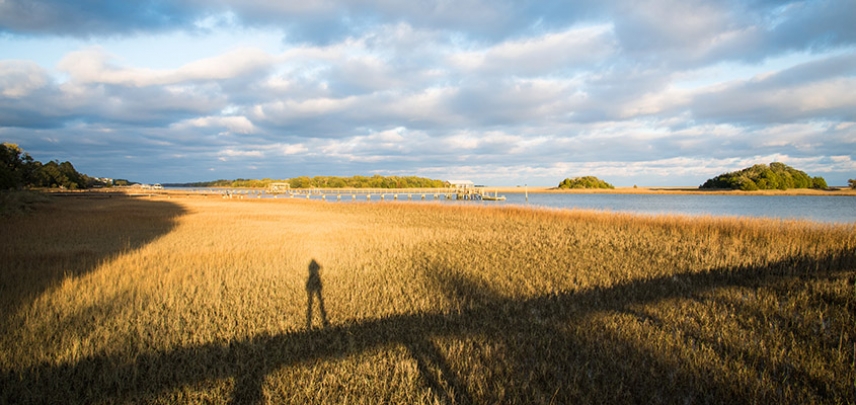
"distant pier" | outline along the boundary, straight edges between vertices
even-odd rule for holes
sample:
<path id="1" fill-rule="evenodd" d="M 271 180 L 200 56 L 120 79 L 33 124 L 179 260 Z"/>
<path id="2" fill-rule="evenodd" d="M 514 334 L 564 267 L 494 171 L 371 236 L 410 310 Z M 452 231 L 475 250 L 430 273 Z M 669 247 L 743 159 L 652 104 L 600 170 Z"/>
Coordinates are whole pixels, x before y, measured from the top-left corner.
<path id="1" fill-rule="evenodd" d="M 282 187 L 269 188 L 264 190 L 252 189 L 234 189 L 222 190 L 222 197 L 230 199 L 261 198 L 298 198 L 309 199 L 313 198 L 328 201 L 429 201 L 451 200 L 496 201 L 504 200 L 505 196 L 498 196 L 495 192 L 491 193 L 486 189 L 481 187 L 461 188 L 358 188 L 339 189 L 321 188 L 294 189 Z"/>
<path id="2" fill-rule="evenodd" d="M 396 189 L 386 188 L 335 189 L 321 188 L 313 188 L 311 189 L 291 189 L 279 192 L 267 192 L 271 194 L 292 198 L 310 198 L 314 196 L 319 197 L 323 200 L 333 200 L 340 201 L 349 199 L 354 200 L 409 200 L 487 200 L 488 192 L 482 188 L 459 189 L 455 188 L 400 188 Z"/>

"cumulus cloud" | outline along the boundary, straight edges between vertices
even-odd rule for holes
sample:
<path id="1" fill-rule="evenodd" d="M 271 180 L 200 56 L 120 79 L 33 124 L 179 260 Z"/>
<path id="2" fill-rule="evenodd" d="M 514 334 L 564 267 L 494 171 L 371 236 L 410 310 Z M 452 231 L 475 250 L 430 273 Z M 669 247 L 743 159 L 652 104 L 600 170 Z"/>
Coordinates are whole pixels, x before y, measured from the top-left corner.
<path id="1" fill-rule="evenodd" d="M 75 81 L 81 83 L 97 83 L 135 86 L 139 87 L 157 85 L 166 85 L 197 81 L 223 80 L 266 70 L 272 63 L 274 58 L 261 50 L 253 49 L 237 49 L 221 55 L 196 61 L 171 70 L 159 70 L 121 67 L 110 64 L 111 55 L 96 47 L 70 53 L 59 62 L 58 68 L 66 73 Z"/>
<path id="2" fill-rule="evenodd" d="M 247 134 L 255 132 L 255 128 L 250 120 L 243 116 L 209 116 L 189 119 L 178 122 L 172 125 L 173 128 L 180 130 L 188 128 L 225 128 L 229 131 L 236 133 Z"/>
<path id="3" fill-rule="evenodd" d="M 784 123 L 808 119 L 838 119 L 848 121 L 856 120 L 856 94 L 849 90 L 856 87 L 856 55 L 848 54 L 799 65 L 782 71 L 715 86 L 697 95 L 692 102 L 692 108 L 696 117 L 703 119 L 745 123 L 749 124 Z"/>
<path id="4" fill-rule="evenodd" d="M 522 75 L 540 75 L 560 72 L 586 69 L 612 54 L 616 51 L 617 44 L 610 24 L 605 24 L 586 27 L 572 28 L 562 32 L 548 33 L 538 36 L 500 42 L 486 49 L 460 52 L 450 55 L 449 59 L 453 65 L 463 70 L 478 73 L 492 73 Z"/>
<path id="5" fill-rule="evenodd" d="M 28 95 L 34 91 L 44 87 L 50 80 L 48 73 L 34 62 L 14 60 L 4 61 L 0 60 L 0 94 L 6 97 L 16 99 Z"/>
<path id="6" fill-rule="evenodd" d="M 474 178 L 480 182 L 552 184 L 570 175 L 597 174 L 618 185 L 634 182 L 696 184 L 713 175 L 772 159 L 799 164 L 830 175 L 832 185 L 851 174 L 856 156 L 856 124 L 856 29 L 849 19 L 856 11 L 854 1 L 777 2 L 689 0 L 538 2 L 468 0 L 415 2 L 314 0 L 299 2 L 195 0 L 133 3 L 5 0 L 0 3 L 0 135 L 32 152 L 54 154 L 99 174 L 116 169 L 139 175 L 142 181 L 194 181 L 200 171 L 220 177 L 289 177 L 293 175 L 380 173 Z M 185 38 L 222 38 L 238 32 L 243 39 L 175 61 L 148 51 L 143 59 L 133 49 L 169 38 L 173 32 Z M 265 32 L 266 44 L 253 43 L 247 32 Z M 24 44 L 46 56 L 30 60 Z"/>

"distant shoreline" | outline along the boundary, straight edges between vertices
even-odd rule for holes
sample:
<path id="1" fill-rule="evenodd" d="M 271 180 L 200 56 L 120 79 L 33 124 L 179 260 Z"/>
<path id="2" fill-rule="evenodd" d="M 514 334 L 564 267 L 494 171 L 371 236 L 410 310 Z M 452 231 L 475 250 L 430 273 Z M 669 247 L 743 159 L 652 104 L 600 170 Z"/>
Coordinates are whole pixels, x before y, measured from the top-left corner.
<path id="1" fill-rule="evenodd" d="M 810 189 L 764 190 L 747 191 L 724 189 L 700 189 L 696 187 L 686 186 L 619 187 L 612 189 L 559 189 L 555 187 L 539 186 L 485 186 L 479 187 L 491 193 L 508 194 L 522 194 L 526 193 L 535 194 L 658 194 L 709 195 L 758 196 L 762 195 L 777 196 L 856 196 L 856 190 L 845 187 L 832 187 L 826 190 Z M 183 188 L 200 188 L 218 190 L 264 190 L 264 188 L 240 187 L 173 187 L 163 190 L 157 190 L 161 192 L 179 191 Z M 367 190 L 363 188 L 321 188 L 321 190 L 335 190 L 341 192 L 346 192 L 350 190 Z M 134 186 L 115 187 L 112 189 L 127 190 L 134 190 Z"/>
<path id="2" fill-rule="evenodd" d="M 771 190 L 763 190 L 749 191 L 722 189 L 707 190 L 690 187 L 617 187 L 613 189 L 558 189 L 554 187 L 484 187 L 488 190 L 507 194 L 515 193 L 570 194 L 681 194 L 704 195 L 737 195 L 756 196 L 760 195 L 781 196 L 856 196 L 856 190 L 847 188 L 833 188 L 829 190 L 805 189 Z"/>

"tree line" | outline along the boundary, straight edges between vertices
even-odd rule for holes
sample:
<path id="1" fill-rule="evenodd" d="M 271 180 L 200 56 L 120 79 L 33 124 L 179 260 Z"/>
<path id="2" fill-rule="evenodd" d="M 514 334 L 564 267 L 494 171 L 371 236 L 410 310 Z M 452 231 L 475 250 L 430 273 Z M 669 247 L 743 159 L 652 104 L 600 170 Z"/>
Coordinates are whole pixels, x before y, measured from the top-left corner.
<path id="1" fill-rule="evenodd" d="M 102 184 L 100 180 L 78 172 L 70 162 L 60 162 L 56 160 L 44 163 L 35 160 L 27 153 L 22 150 L 18 145 L 10 143 L 1 143 L 0 148 L 0 190 L 21 189 L 31 187 L 62 188 L 73 190 L 78 189 L 83 189 Z"/>
<path id="2" fill-rule="evenodd" d="M 287 183 L 290 187 L 295 189 L 318 188 L 382 188 L 386 189 L 399 188 L 441 188 L 447 186 L 445 181 L 414 176 L 383 176 L 376 174 L 372 176 L 362 176 L 358 175 L 349 177 L 331 176 L 301 176 L 287 179 L 277 180 L 268 178 L 262 179 L 248 179 L 222 180 L 175 184 L 165 184 L 169 186 L 204 187 L 265 188 L 274 183 Z"/>

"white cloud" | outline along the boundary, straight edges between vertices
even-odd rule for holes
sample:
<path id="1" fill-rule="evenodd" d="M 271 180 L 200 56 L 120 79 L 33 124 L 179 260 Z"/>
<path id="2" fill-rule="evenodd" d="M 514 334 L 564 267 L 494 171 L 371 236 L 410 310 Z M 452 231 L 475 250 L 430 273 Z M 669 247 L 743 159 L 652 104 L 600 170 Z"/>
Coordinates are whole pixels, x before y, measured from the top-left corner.
<path id="1" fill-rule="evenodd" d="M 0 60 L 0 94 L 6 97 L 13 98 L 20 98 L 29 94 L 34 91 L 44 87 L 49 83 L 49 77 L 46 71 L 33 62 L 17 60 Z"/>
<path id="2" fill-rule="evenodd" d="M 225 161 L 227 157 L 260 157 L 264 156 L 263 152 L 259 150 L 241 150 L 229 148 L 223 150 L 219 153 L 221 160 Z"/>
<path id="3" fill-rule="evenodd" d="M 310 150 L 303 144 L 289 144 L 279 147 L 283 155 L 295 155 L 305 153 Z"/>
<path id="4" fill-rule="evenodd" d="M 856 87 L 856 77 L 832 77 L 818 81 L 789 83 L 767 86 L 776 76 L 771 75 L 748 81 L 739 81 L 699 91 L 692 102 L 692 109 L 699 118 L 740 122 L 769 123 L 791 122 L 811 118 L 832 117 L 850 119 L 856 119 L 856 93 L 850 90 Z"/>
<path id="5" fill-rule="evenodd" d="M 617 50 L 617 44 L 613 35 L 613 28 L 611 24 L 604 24 L 587 27 L 572 28 L 562 32 L 549 33 L 536 37 L 506 41 L 482 50 L 456 52 L 449 55 L 450 62 L 455 66 L 465 71 L 527 75 L 550 74 L 566 70 L 575 70 L 603 60 Z"/>
<path id="6" fill-rule="evenodd" d="M 275 58 L 261 50 L 250 48 L 237 49 L 221 55 L 192 62 L 175 69 L 162 70 L 116 66 L 110 63 L 115 58 L 98 47 L 91 47 L 86 49 L 69 53 L 58 63 L 58 68 L 69 75 L 73 81 L 82 83 L 110 84 L 140 87 L 144 86 L 165 85 L 187 82 L 221 80 L 233 78 L 250 73 L 262 71 L 274 64 Z"/>
<path id="7" fill-rule="evenodd" d="M 234 133 L 248 134 L 256 131 L 256 129 L 251 121 L 247 118 L 243 116 L 208 116 L 184 120 L 172 125 L 175 128 L 180 130 L 192 127 L 201 128 L 217 127 L 221 128 L 225 128 Z"/>

